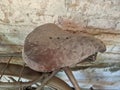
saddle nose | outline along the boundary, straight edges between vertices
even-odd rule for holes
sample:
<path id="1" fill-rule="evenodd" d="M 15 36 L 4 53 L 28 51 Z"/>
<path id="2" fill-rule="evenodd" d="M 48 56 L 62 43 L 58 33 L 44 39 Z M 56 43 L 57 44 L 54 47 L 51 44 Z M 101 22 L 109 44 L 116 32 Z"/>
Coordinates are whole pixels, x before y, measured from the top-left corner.
<path id="1" fill-rule="evenodd" d="M 62 30 L 61 28 L 56 25 L 51 23 L 47 23 L 36 28 L 26 37 L 24 45 L 23 54 L 23 59 L 31 69 L 41 72 L 50 72 L 55 70 L 56 69 L 68 66 L 74 66 L 78 63 L 84 60 L 88 57 L 98 52 L 104 52 L 106 49 L 105 44 L 100 40 L 94 37 L 84 33 L 73 33 L 66 31 Z"/>

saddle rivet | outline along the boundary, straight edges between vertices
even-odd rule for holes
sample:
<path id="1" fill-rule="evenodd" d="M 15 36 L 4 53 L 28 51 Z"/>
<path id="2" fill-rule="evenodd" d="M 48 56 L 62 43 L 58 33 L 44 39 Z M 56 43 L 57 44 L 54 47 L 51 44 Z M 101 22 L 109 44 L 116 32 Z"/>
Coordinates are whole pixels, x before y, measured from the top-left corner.
<path id="1" fill-rule="evenodd" d="M 60 39 L 60 37 L 57 37 L 57 39 Z"/>
<path id="2" fill-rule="evenodd" d="M 52 37 L 49 37 L 49 39 L 52 39 Z"/>

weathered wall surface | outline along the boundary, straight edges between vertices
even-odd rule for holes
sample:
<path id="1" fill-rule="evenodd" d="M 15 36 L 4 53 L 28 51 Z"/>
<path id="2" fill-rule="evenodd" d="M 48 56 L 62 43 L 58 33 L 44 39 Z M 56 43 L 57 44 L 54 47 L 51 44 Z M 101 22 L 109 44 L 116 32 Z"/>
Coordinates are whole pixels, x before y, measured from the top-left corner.
<path id="1" fill-rule="evenodd" d="M 87 26 L 88 27 L 101 28 L 92 30 L 94 29 L 87 30 L 93 33 L 97 30 L 97 34 L 98 38 L 105 40 L 106 43 L 113 41 L 110 43 L 119 43 L 120 23 L 120 1 L 118 0 L 93 0 L 60 0 L 59 2 L 56 0 L 10 0 L 1 0 L 0 3 L 0 37 L 1 41 L 0 48 L 1 51 L 12 51 L 14 50 L 4 49 L 4 44 L 8 44 L 12 46 L 10 47 L 13 47 L 12 44 L 15 45 L 23 45 L 23 41 L 26 35 L 35 28 L 35 27 L 45 23 L 52 22 L 52 23 L 57 21 L 59 17 L 64 17 L 74 21 L 75 22 L 85 27 Z M 107 29 L 108 30 L 103 30 L 103 29 Z M 106 32 L 111 32 L 109 33 Z"/>
<path id="2" fill-rule="evenodd" d="M 120 0 L 58 0 L 10 0 L 0 0 L 0 53 L 22 52 L 21 51 L 21 49 L 23 45 L 24 40 L 27 34 L 32 31 L 35 27 L 48 22 L 53 23 L 59 22 L 58 21 L 58 19 L 62 17 L 71 20 L 80 25 L 87 28 L 87 31 L 96 37 L 99 38 L 104 41 L 104 42 L 107 46 L 107 50 L 105 54 L 99 55 L 98 59 L 102 59 L 101 60 L 97 62 L 103 62 L 112 64 L 117 63 L 118 65 L 114 67 L 117 68 L 118 71 L 120 67 L 119 63 L 120 63 L 119 57 L 120 59 Z"/>

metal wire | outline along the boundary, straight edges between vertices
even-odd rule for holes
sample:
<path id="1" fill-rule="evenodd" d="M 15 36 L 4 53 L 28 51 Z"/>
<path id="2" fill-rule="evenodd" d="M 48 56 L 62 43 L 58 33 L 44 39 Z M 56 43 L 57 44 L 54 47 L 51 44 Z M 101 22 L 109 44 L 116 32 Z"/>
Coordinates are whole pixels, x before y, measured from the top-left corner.
<path id="1" fill-rule="evenodd" d="M 13 57 L 12 55 L 3 69 L 0 71 L 2 72 L 0 78 L 1 79 L 4 74 L 5 71 Z"/>
<path id="2" fill-rule="evenodd" d="M 22 73 L 24 69 L 26 64 L 24 62 L 24 64 L 20 72 L 18 80 L 19 84 L 18 82 L 19 86 L 19 90 L 23 90 L 23 86 L 21 84 L 22 81 L 20 81 L 22 77 Z"/>

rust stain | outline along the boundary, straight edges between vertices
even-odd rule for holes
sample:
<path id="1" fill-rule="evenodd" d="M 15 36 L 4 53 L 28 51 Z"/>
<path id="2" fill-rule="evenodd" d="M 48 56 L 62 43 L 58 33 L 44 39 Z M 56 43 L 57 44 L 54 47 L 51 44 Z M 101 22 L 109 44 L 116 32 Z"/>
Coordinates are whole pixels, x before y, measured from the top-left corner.
<path id="1" fill-rule="evenodd" d="M 60 50 L 54 49 L 48 49 L 50 48 L 45 49 L 44 50 L 45 46 L 40 46 L 36 43 L 37 44 L 31 44 L 28 42 L 27 42 L 25 47 L 25 51 L 29 51 L 30 52 L 26 52 L 27 57 L 30 58 L 31 58 L 31 60 L 40 65 L 39 70 L 41 70 L 43 72 L 44 71 L 45 72 L 49 72 L 56 69 L 56 68 L 60 68 L 61 64 L 60 60 L 58 59 L 62 56 L 64 56 L 59 54 L 61 53 L 57 54 L 56 53 Z"/>
<path id="2" fill-rule="evenodd" d="M 13 2 L 12 0 L 8 0 L 8 1 L 11 5 Z"/>
<path id="3" fill-rule="evenodd" d="M 66 5 L 67 9 L 71 9 L 76 10 L 76 7 L 78 7 L 80 2 L 81 1 L 77 0 L 72 1 L 74 0 L 68 1 L 70 0 L 65 0 L 65 7 Z"/>

